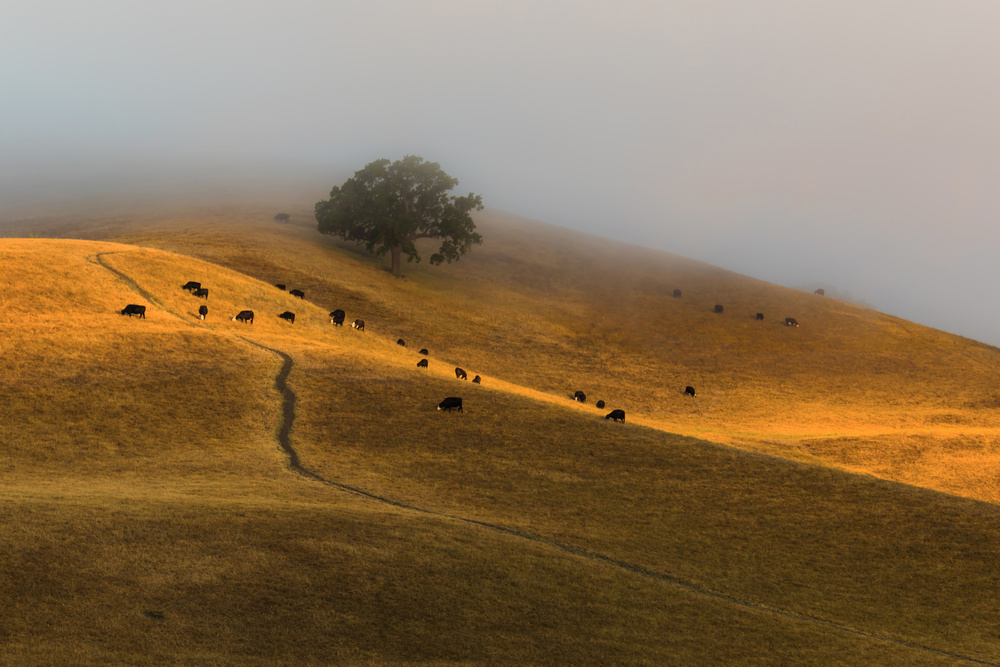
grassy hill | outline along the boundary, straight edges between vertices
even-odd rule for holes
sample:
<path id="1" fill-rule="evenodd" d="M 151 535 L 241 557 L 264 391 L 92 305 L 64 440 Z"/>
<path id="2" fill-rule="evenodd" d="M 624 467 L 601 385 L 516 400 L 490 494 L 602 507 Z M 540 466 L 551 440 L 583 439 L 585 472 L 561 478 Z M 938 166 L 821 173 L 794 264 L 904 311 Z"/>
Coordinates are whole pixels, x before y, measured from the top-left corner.
<path id="1" fill-rule="evenodd" d="M 195 210 L 129 211 L 124 214 L 5 223 L 5 234 L 35 233 L 107 240 L 163 249 L 212 262 L 271 284 L 279 282 L 305 289 L 307 300 L 328 311 L 338 307 L 367 321 L 372 333 L 394 341 L 398 337 L 432 350 L 437 361 L 561 399 L 578 390 L 626 411 L 633 421 L 712 441 L 1000 503 L 1000 388 L 1000 350 L 831 298 L 784 288 L 672 255 L 605 240 L 488 211 L 479 220 L 486 243 L 458 263 L 441 267 L 408 264 L 404 281 L 393 280 L 378 261 L 319 235 L 307 209 L 293 210 L 293 225 L 275 225 L 272 210 L 201 206 Z M 697 388 L 696 401 L 682 396 L 686 385 Z M 800 328 L 785 327 L 784 317 L 796 317 Z"/>
<path id="2" fill-rule="evenodd" d="M 266 211 L 218 210 L 48 222 L 34 231 L 104 240 L 0 239 L 0 393 L 0 495 L 4 499 L 1 591 L 11 610 L 0 619 L 0 653 L 7 662 L 350 663 L 418 662 L 928 664 L 999 662 L 998 605 L 997 350 L 834 300 L 781 288 L 694 262 L 497 215 L 480 221 L 487 245 L 451 267 L 408 266 L 398 282 L 371 259 L 318 237 L 308 224 L 275 225 Z M 326 314 L 336 306 L 366 320 L 367 332 L 331 326 Z M 211 289 L 206 321 L 194 317 L 200 301 L 179 288 L 196 279 Z M 629 413 L 626 425 L 609 423 L 591 403 L 599 397 Z M 450 394 L 465 397 L 465 414 L 437 412 L 433 406 Z M 126 303 L 147 304 L 146 321 L 118 315 Z M 454 379 L 456 364 L 484 378 L 482 387 Z M 244 307 L 258 313 L 253 326 L 229 320 Z M 277 281 L 306 291 L 304 302 L 272 287 Z M 416 369 L 419 347 L 431 349 L 429 369 Z M 588 393 L 587 406 L 568 399 L 577 388 Z M 275 317 L 286 309 L 298 314 L 294 326 Z M 693 401 L 680 393 L 688 383 L 699 389 Z M 803 323 L 797 330 L 779 323 L 788 315 Z"/>

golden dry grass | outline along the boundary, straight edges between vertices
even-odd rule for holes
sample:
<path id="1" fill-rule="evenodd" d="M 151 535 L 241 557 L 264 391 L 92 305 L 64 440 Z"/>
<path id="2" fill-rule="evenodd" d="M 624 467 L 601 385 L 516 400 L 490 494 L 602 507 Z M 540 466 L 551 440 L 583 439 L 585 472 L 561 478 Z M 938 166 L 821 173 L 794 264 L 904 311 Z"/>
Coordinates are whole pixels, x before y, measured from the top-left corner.
<path id="1" fill-rule="evenodd" d="M 395 282 L 369 260 L 310 238 L 310 230 L 226 220 L 179 234 L 174 220 L 129 225 L 131 239 L 213 259 L 218 265 L 155 250 L 80 241 L 0 240 L 2 375 L 0 490 L 7 569 L 0 586 L 11 607 L 0 620 L 3 661 L 35 663 L 569 663 L 952 664 L 962 655 L 1000 662 L 1000 637 L 996 632 L 1000 511 L 993 505 L 715 445 L 667 432 L 698 434 L 828 464 L 941 488 L 958 480 L 965 496 L 988 497 L 997 481 L 969 464 L 988 460 L 996 436 L 988 368 L 995 350 L 808 294 L 784 302 L 788 292 L 674 258 L 662 276 L 661 256 L 619 264 L 630 250 L 612 247 L 610 263 L 586 280 L 587 244 L 552 269 L 533 264 L 559 257 L 543 234 L 522 247 L 524 229 L 492 230 L 504 253 L 485 247 L 482 260 L 429 271 L 410 266 L 407 281 Z M 281 350 L 295 361 L 289 382 L 297 397 L 291 439 L 305 467 L 334 484 L 321 484 L 290 472 L 276 441 L 282 399 L 273 382 L 282 360 L 254 343 Z M 707 311 L 724 288 L 732 302 L 772 299 L 804 323 L 797 331 L 720 318 Z M 576 387 L 630 413 L 624 427 L 567 398 Z M 368 332 L 330 327 L 326 313 L 337 305 L 369 322 Z M 193 317 L 200 302 L 178 288 L 189 279 L 211 287 L 208 321 Z M 465 396 L 466 414 L 437 413 L 432 407 L 447 394 Z M 415 511 L 342 492 L 339 483 L 426 511 Z M 121 316 L 117 310 L 131 302 L 150 305 L 145 322 Z M 455 364 L 485 377 L 481 388 L 454 379 Z M 278 280 L 307 291 L 304 303 L 269 286 Z M 228 320 L 243 307 L 258 312 L 253 326 Z M 837 331 L 849 337 L 836 354 L 822 352 Z M 432 348 L 429 370 L 414 368 L 421 346 Z M 129 277 L 154 300 L 148 303 L 109 269 Z M 504 526 L 544 542 L 469 523 L 466 519 Z M 684 279 L 681 304 L 660 293 Z M 561 549 L 559 545 L 595 553 L 643 571 Z M 700 387 L 696 402 L 679 396 L 685 383 Z M 294 326 L 275 317 L 285 309 L 298 313 Z M 809 318 L 828 318 L 823 332 L 809 329 Z M 907 396 L 888 397 L 892 387 L 913 387 Z M 959 395 L 934 390 L 936 381 L 949 383 Z M 621 292 L 659 280 L 624 300 Z M 606 274 L 621 281 L 600 292 Z"/>
<path id="2" fill-rule="evenodd" d="M 508 383 L 508 389 L 541 392 L 560 401 L 578 390 L 627 411 L 630 420 L 675 432 L 807 462 L 813 462 L 1000 503 L 1000 476 L 983 472 L 1000 467 L 1000 350 L 827 297 L 775 286 L 689 260 L 486 211 L 479 222 L 487 242 L 457 264 L 441 267 L 407 264 L 403 281 L 392 280 L 379 261 L 332 243 L 310 227 L 308 209 L 290 209 L 299 224 L 275 225 L 272 211 L 220 207 L 215 209 L 47 222 L 36 229 L 163 248 L 223 265 L 271 284 L 281 282 L 304 289 L 308 300 L 328 310 L 342 306 L 351 318 L 362 316 L 376 336 L 431 348 L 433 359 Z M 903 457 L 914 437 L 927 445 L 921 465 L 909 465 Z M 697 387 L 697 400 L 684 399 L 685 385 Z M 783 326 L 784 316 L 797 317 L 801 328 Z M 716 302 L 726 306 L 722 315 L 711 312 Z M 681 300 L 671 297 L 674 287 L 684 290 Z M 752 319 L 755 312 L 765 312 L 763 323 Z"/>

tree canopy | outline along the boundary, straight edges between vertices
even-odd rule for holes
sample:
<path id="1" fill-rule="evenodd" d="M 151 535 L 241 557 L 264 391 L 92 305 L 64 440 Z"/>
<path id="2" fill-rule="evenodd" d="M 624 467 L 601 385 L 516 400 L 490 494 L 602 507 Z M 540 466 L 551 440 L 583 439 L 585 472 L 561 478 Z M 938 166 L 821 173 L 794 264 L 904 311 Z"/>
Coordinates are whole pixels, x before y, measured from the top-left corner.
<path id="1" fill-rule="evenodd" d="M 448 196 L 448 192 L 458 185 L 458 180 L 445 173 L 438 163 L 424 161 L 422 157 L 407 154 L 403 159 L 392 162 L 382 159 L 371 162 L 341 185 L 332 188 L 329 199 L 318 202 L 315 207 L 319 232 L 366 244 L 367 251 L 379 257 L 391 252 L 393 276 L 400 277 L 401 256 L 405 253 L 408 261 L 421 261 L 414 241 L 423 238 L 442 239 L 441 246 L 430 258 L 431 264 L 456 261 L 474 245 L 482 244 L 482 237 L 476 231 L 470 211 L 483 209 L 481 196 L 470 193 L 466 196 Z"/>

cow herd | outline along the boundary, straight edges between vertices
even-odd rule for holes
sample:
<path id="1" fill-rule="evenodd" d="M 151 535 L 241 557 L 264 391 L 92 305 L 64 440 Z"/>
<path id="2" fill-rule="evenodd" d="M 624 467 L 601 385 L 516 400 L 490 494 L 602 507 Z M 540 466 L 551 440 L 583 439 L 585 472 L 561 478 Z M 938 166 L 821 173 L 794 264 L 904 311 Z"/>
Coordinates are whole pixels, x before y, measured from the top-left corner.
<path id="1" fill-rule="evenodd" d="M 181 287 L 196 297 L 208 299 L 209 290 L 196 281 L 189 281 Z M 463 413 L 462 397 L 447 397 L 438 406 L 439 411 L 450 411 L 454 408 Z M 129 304 L 121 310 L 121 315 L 136 316 L 145 320 L 146 305 Z M 331 325 L 342 326 L 346 318 L 345 310 L 337 309 L 329 313 Z M 250 310 L 242 310 L 230 320 L 251 324 L 254 320 L 254 312 Z M 614 409 L 604 418 L 619 422 L 625 423 L 625 412 L 620 409 Z M 296 315 L 288 310 L 277 316 L 293 325 Z M 360 331 L 365 331 L 365 320 L 356 318 L 351 327 Z M 586 403 L 586 393 L 577 390 L 573 395 L 573 401 Z M 468 380 L 468 374 L 463 368 L 455 367 L 456 379 Z M 202 305 L 198 309 L 200 319 L 204 320 L 208 313 L 208 306 Z M 798 328 L 799 324 L 795 318 L 787 317 L 784 325 Z M 290 294 L 304 300 L 304 291 L 297 289 L 289 290 Z M 695 389 L 691 386 L 687 386 L 683 395 L 695 397 Z M 416 363 L 418 368 L 429 368 L 428 359 L 422 359 Z M 713 310 L 717 313 L 724 313 L 724 307 L 720 304 L 716 304 Z M 598 409 L 605 409 L 605 400 L 595 402 Z M 475 384 L 481 384 L 481 377 L 477 374 L 471 381 Z M 427 348 L 421 348 L 418 353 L 426 357 L 429 353 Z M 763 313 L 758 312 L 754 318 L 759 321 L 764 319 Z M 286 284 L 275 284 L 276 288 L 286 291 Z M 681 290 L 674 290 L 673 296 L 677 298 L 681 297 Z M 407 345 L 401 337 L 396 343 L 402 347 Z M 817 289 L 818 295 L 823 293 Z"/>

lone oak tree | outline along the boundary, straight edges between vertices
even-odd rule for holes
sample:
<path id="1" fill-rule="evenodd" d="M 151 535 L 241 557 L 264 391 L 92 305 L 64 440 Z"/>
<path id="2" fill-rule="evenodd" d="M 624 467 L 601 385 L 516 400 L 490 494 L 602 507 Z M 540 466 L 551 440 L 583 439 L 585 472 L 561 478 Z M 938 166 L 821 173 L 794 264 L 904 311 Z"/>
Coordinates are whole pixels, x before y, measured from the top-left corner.
<path id="1" fill-rule="evenodd" d="M 318 202 L 315 207 L 319 232 L 364 244 L 368 252 L 381 256 L 391 253 L 393 276 L 400 277 L 401 258 L 404 252 L 408 261 L 420 261 L 414 241 L 423 238 L 443 239 L 438 252 L 429 257 L 432 264 L 456 261 L 474 245 L 482 244 L 482 237 L 476 232 L 470 211 L 483 209 L 480 195 L 452 196 L 446 194 L 459 182 L 442 170 L 438 163 L 426 162 L 419 156 L 408 155 L 394 163 L 385 158 L 371 162 L 340 186 L 333 187 L 329 199 Z"/>

